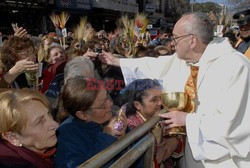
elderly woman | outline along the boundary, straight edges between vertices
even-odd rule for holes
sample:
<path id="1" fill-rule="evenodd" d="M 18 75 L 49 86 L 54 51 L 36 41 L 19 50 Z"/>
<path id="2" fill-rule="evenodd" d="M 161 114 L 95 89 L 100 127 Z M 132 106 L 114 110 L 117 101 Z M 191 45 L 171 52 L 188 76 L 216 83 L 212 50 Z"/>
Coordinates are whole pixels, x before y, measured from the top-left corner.
<path id="1" fill-rule="evenodd" d="M 47 62 L 50 64 L 54 64 L 61 61 L 65 61 L 67 57 L 66 56 L 65 50 L 59 45 L 53 45 L 55 46 L 50 46 L 47 51 Z"/>
<path id="2" fill-rule="evenodd" d="M 55 149 L 54 147 L 57 142 L 55 131 L 57 129 L 58 125 L 52 118 L 50 114 L 49 104 L 45 97 L 37 91 L 26 89 L 19 89 L 21 90 L 9 91 L 0 94 L 0 136 L 1 134 L 0 143 L 0 167 L 31 167 L 48 168 L 52 167 L 52 163 L 51 158 L 54 155 Z"/>
<path id="3" fill-rule="evenodd" d="M 125 92 L 125 96 L 127 100 L 127 106 L 126 110 L 128 126 L 131 129 L 138 127 L 148 120 L 160 110 L 162 105 L 162 96 L 161 87 L 160 83 L 156 80 L 146 79 L 138 79 L 129 84 Z M 174 166 L 172 160 L 168 159 L 173 153 L 176 149 L 179 143 L 178 139 L 175 137 L 162 137 L 162 133 L 163 133 L 162 129 L 160 125 L 156 125 L 152 130 L 153 135 L 154 134 L 156 142 L 155 143 L 155 167 L 173 168 Z"/>
<path id="4" fill-rule="evenodd" d="M 98 89 L 96 85 L 88 79 L 81 77 L 76 78 L 68 79 L 62 90 L 61 97 L 62 103 L 64 110 L 70 114 L 70 115 L 60 126 L 58 130 L 58 143 L 56 155 L 55 160 L 55 167 L 61 168 L 64 167 L 76 167 L 83 163 L 96 154 L 110 145 L 117 140 L 117 138 L 125 134 L 126 126 L 126 119 L 125 114 L 121 114 L 121 120 L 123 121 L 124 125 L 123 129 L 117 132 L 114 128 L 114 123 L 118 117 L 112 117 L 111 106 L 112 108 L 112 103 L 107 94 L 105 90 L 101 87 Z"/>
<path id="5" fill-rule="evenodd" d="M 41 79 L 43 84 L 41 90 L 42 93 L 45 93 L 48 89 L 49 85 L 55 76 L 56 77 L 58 74 L 63 73 L 63 72 L 66 62 L 67 59 L 66 54 L 63 48 L 59 45 L 53 45 L 55 46 L 50 46 L 47 51 L 47 55 L 45 56 L 44 61 L 43 74 Z"/>
<path id="6" fill-rule="evenodd" d="M 31 40 L 27 38 L 24 38 L 14 37 L 5 41 L 1 50 L 0 59 L 1 60 L 2 72 L 0 76 L 0 79 L 1 87 L 10 87 L 19 88 L 30 87 L 28 88 L 34 87 L 35 83 L 35 72 L 38 68 L 38 64 L 36 64 L 36 52 L 33 44 Z"/>

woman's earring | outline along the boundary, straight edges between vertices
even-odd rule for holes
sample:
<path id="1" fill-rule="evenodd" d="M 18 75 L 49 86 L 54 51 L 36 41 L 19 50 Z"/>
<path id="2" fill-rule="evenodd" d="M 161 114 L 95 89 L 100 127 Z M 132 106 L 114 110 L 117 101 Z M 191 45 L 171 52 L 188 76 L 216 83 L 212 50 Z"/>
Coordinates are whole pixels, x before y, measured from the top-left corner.
<path id="1" fill-rule="evenodd" d="M 20 147 L 24 146 L 20 143 L 19 146 Z"/>

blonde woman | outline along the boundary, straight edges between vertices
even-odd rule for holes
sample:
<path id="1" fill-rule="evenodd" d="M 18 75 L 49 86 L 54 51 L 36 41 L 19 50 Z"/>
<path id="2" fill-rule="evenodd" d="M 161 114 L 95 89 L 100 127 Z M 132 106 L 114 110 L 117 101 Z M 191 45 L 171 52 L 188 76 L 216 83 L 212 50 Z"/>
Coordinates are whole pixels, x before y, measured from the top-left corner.
<path id="1" fill-rule="evenodd" d="M 57 142 L 57 140 L 55 132 L 58 126 L 58 125 L 52 118 L 50 114 L 49 102 L 47 100 L 42 94 L 37 91 L 26 89 L 21 89 L 19 90 L 14 90 L 5 92 L 0 94 L 0 163 L 0 167 L 36 167 L 51 168 L 53 164 L 51 158 L 55 154 L 55 149 L 54 147 Z"/>

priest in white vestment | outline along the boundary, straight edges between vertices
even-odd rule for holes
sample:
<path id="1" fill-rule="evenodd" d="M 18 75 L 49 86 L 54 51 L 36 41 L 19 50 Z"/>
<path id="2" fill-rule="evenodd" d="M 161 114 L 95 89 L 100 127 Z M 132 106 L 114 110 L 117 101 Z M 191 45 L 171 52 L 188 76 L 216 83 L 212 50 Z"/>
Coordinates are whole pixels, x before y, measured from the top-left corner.
<path id="1" fill-rule="evenodd" d="M 198 103 L 195 113 L 178 112 L 174 111 L 161 115 L 165 120 L 169 128 L 177 126 L 186 126 L 187 134 L 187 138 L 185 152 L 181 168 L 250 168 L 250 90 L 250 61 L 242 54 L 233 49 L 227 39 L 218 37 L 213 39 L 213 27 L 211 21 L 205 14 L 199 13 L 190 13 L 183 16 L 175 25 L 173 32 L 174 37 L 172 44 L 175 48 L 177 54 L 157 58 L 123 59 L 119 59 L 115 58 L 109 53 L 104 52 L 99 58 L 107 64 L 120 66 L 124 76 L 126 84 L 130 83 L 134 79 L 150 78 L 159 80 L 163 85 L 165 91 L 169 92 L 184 91 L 185 84 L 189 76 L 190 70 L 189 64 L 199 66 L 197 86 L 197 91 Z"/>

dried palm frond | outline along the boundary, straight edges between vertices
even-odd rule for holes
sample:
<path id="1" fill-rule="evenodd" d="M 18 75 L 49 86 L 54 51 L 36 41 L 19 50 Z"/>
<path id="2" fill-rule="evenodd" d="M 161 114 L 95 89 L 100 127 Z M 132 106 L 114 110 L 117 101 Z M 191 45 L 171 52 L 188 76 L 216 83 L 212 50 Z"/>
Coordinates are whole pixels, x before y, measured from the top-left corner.
<path id="1" fill-rule="evenodd" d="M 147 19 L 147 15 L 142 13 L 138 13 L 135 18 L 135 23 L 137 28 L 139 28 L 141 33 L 144 33 L 145 32 L 147 27 L 149 23 L 149 20 Z"/>
<path id="2" fill-rule="evenodd" d="M 38 51 L 38 57 L 37 58 L 39 63 L 46 59 L 46 53 L 47 55 L 46 51 L 45 51 L 43 46 L 41 45 L 40 44 Z"/>
<path id="3" fill-rule="evenodd" d="M 128 17 L 128 15 L 125 15 L 121 17 L 119 21 L 120 27 L 126 29 L 128 29 L 129 21 L 130 21 Z"/>
<path id="4" fill-rule="evenodd" d="M 128 40 L 133 39 L 134 35 L 134 29 L 135 25 L 134 20 L 130 20 L 127 15 L 123 16 L 122 16 L 120 20 L 121 27 L 123 31 L 123 37 Z"/>
<path id="5" fill-rule="evenodd" d="M 59 19 L 60 17 L 59 21 L 61 29 L 64 29 L 67 22 L 70 16 L 71 15 L 67 12 L 64 11 L 60 14 Z"/>
<path id="6" fill-rule="evenodd" d="M 82 38 L 83 40 L 84 31 L 86 27 L 87 22 L 87 18 L 85 17 L 84 17 L 80 19 L 80 22 L 78 26 L 74 29 L 74 34 L 73 32 L 75 39 L 77 39 L 79 42 Z"/>
<path id="7" fill-rule="evenodd" d="M 91 25 L 91 23 L 90 25 L 87 21 L 87 19 L 88 18 L 84 17 L 82 18 L 81 19 L 79 25 L 75 28 L 74 32 L 74 36 L 77 40 L 79 42 L 83 40 L 85 42 L 89 41 L 92 37 L 93 39 L 94 34 L 94 30 Z"/>
<path id="8" fill-rule="evenodd" d="M 230 25 L 231 15 L 228 13 L 226 13 L 225 18 L 225 25 Z"/>
<path id="9" fill-rule="evenodd" d="M 135 36 L 134 32 L 135 26 L 135 21 L 134 20 L 130 20 L 129 26 L 129 30 L 130 36 L 133 40 L 135 38 L 134 34 Z"/>
<path id="10" fill-rule="evenodd" d="M 127 57 L 131 57 L 131 55 L 133 52 L 134 48 L 136 45 L 139 39 L 143 39 L 143 35 L 146 33 L 146 29 L 149 23 L 149 20 L 148 20 L 146 15 L 144 14 L 137 14 L 135 18 L 133 19 L 128 19 L 130 18 L 126 15 L 122 16 L 117 24 L 118 28 L 123 31 L 118 35 L 122 36 L 120 39 L 122 44 L 126 50 L 126 52 L 125 56 Z"/>
<path id="11" fill-rule="evenodd" d="M 220 15 L 219 18 L 219 25 L 224 25 L 225 23 L 225 15 Z"/>
<path id="12" fill-rule="evenodd" d="M 59 28 L 60 24 L 59 22 L 60 18 L 59 16 L 54 13 L 53 13 L 49 16 L 53 23 L 56 28 Z"/>
<path id="13" fill-rule="evenodd" d="M 125 15 L 121 17 L 118 23 L 119 24 L 118 27 L 121 32 L 121 33 L 118 34 L 121 36 L 119 39 L 125 49 L 126 53 L 125 54 L 126 57 L 130 57 L 132 53 L 134 46 L 135 46 L 136 38 L 134 32 L 135 34 L 135 20 L 133 19 L 128 19 L 130 18 L 126 15 Z"/>
<path id="14" fill-rule="evenodd" d="M 90 24 L 88 23 L 86 26 L 86 28 L 84 32 L 83 39 L 84 42 L 86 42 L 93 38 L 94 34 L 94 30 Z"/>

